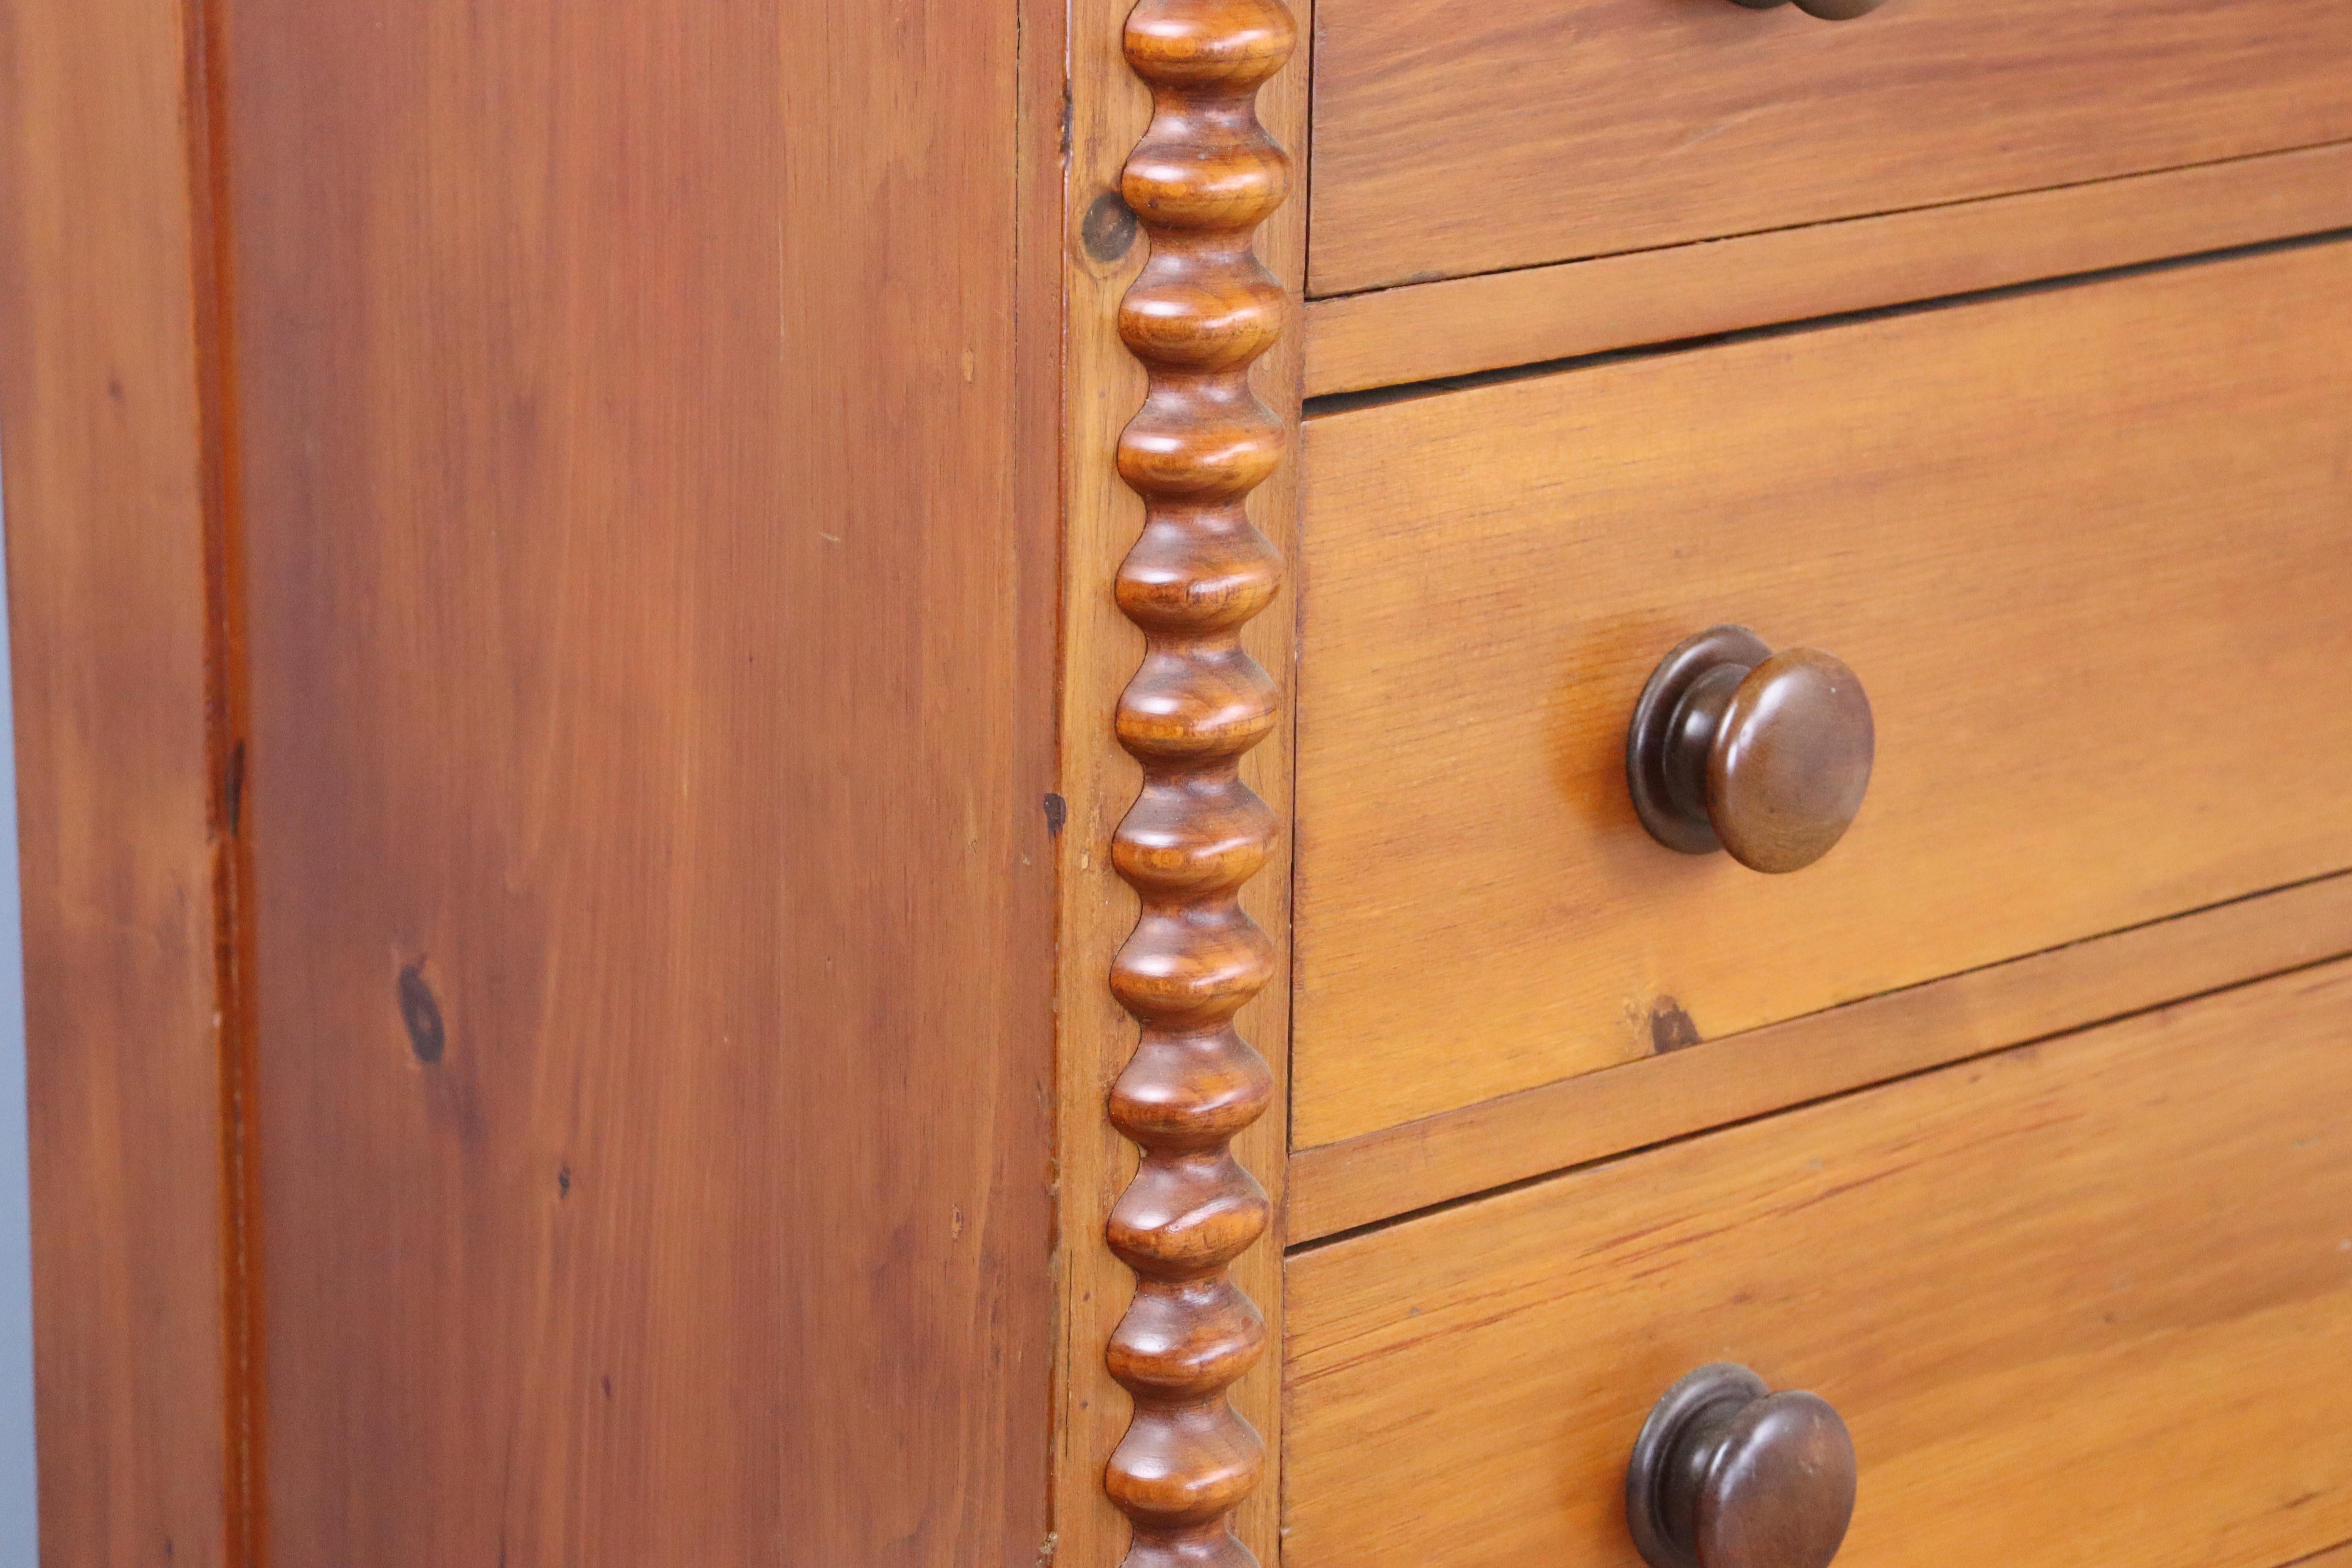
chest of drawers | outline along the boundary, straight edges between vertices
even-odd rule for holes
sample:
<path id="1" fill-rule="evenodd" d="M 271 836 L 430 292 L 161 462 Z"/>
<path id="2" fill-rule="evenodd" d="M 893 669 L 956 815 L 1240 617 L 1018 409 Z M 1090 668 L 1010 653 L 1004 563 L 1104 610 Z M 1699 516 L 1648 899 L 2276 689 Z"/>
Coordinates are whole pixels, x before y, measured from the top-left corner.
<path id="1" fill-rule="evenodd" d="M 1922 1568 L 2352 1565 L 2352 10 L 2187 0 L 907 1 L 903 3 L 0 0 L 0 382 L 26 876 L 45 1563 L 315 1568 L 774 1564 L 801 1568 Z"/>

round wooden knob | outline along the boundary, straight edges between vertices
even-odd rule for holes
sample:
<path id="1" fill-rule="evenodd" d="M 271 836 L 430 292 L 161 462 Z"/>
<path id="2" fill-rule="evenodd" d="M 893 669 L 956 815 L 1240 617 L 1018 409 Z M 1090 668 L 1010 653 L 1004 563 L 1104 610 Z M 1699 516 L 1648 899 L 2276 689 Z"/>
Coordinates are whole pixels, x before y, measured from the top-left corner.
<path id="1" fill-rule="evenodd" d="M 1690 1373 L 1676 1383 L 1655 1405 L 1635 1445 L 1625 1481 L 1628 1524 L 1635 1544 L 1652 1568 L 1828 1568 L 1842 1544 L 1856 1498 L 1856 1458 L 1845 1425 L 1828 1403 L 1806 1392 L 1772 1393 L 1753 1372 L 1733 1363 L 1715 1363 Z"/>
<path id="2" fill-rule="evenodd" d="M 1852 19 L 1867 14 L 1882 4 L 1884 0 L 1795 0 L 1799 9 L 1815 17 L 1830 20 Z M 1753 9 L 1769 9 L 1785 4 L 1788 0 L 1733 0 L 1737 4 Z"/>
<path id="3" fill-rule="evenodd" d="M 1627 740 L 1628 784 L 1638 815 L 1652 835 L 1669 847 L 1697 855 L 1723 847 L 1743 865 L 1763 872 L 1790 873 L 1820 859 L 1838 842 L 1861 809 L 1874 756 L 1874 730 L 1868 700 L 1853 671 L 1831 655 L 1801 647 L 1774 653 L 1747 627 L 1720 625 L 1683 642 L 1657 667 L 1637 704 Z"/>

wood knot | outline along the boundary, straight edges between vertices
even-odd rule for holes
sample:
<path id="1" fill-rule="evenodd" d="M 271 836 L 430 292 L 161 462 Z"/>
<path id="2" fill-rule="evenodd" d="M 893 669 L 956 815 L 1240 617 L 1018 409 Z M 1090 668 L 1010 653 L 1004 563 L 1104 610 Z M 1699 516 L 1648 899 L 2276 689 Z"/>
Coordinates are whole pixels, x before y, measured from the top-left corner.
<path id="1" fill-rule="evenodd" d="M 1673 996 L 1660 996 L 1652 1005 L 1648 1017 L 1653 1052 L 1663 1054 L 1685 1048 L 1702 1043 L 1702 1037 L 1690 1016 Z"/>
<path id="2" fill-rule="evenodd" d="M 420 958 L 400 968 L 396 983 L 396 1002 L 415 1060 L 428 1066 L 438 1064 L 445 1055 L 446 1039 L 446 1027 L 438 1001 L 423 973 L 425 959 Z"/>
<path id="3" fill-rule="evenodd" d="M 1087 206 L 1080 226 L 1081 242 L 1087 255 L 1099 263 L 1109 264 L 1123 258 L 1132 246 L 1139 226 L 1135 214 L 1118 192 L 1105 192 Z"/>

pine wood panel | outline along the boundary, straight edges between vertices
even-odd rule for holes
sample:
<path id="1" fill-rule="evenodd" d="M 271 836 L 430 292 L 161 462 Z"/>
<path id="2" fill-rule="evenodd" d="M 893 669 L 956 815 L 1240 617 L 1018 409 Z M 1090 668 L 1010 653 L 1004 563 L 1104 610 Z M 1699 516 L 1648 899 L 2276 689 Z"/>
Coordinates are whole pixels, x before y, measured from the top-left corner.
<path id="1" fill-rule="evenodd" d="M 1788 8 L 1759 14 L 1720 0 L 1571 0 L 1538 9 L 1461 6 L 1439 0 L 1324 0 L 1316 50 L 1312 293 L 1322 295 L 1519 268 L 2094 180 L 2352 138 L 2352 99 L 2342 91 L 2343 63 L 2352 57 L 2352 16 L 2339 6 L 2174 0 L 1899 0 L 1857 23 L 1825 25 Z"/>
<path id="2" fill-rule="evenodd" d="M 1104 1116 L 1107 1093 L 1135 1051 L 1137 1029 L 1107 984 L 1113 955 L 1136 925 L 1137 900 L 1109 862 L 1111 835 L 1137 795 L 1140 773 L 1110 728 L 1118 697 L 1142 659 L 1142 636 L 1114 602 L 1110 587 L 1142 524 L 1142 504 L 1114 467 L 1118 437 L 1144 399 L 1143 370 L 1118 336 L 1118 305 L 1145 259 L 1145 242 L 1116 199 L 1121 169 L 1150 120 L 1150 97 L 1120 49 L 1131 0 L 1085 0 L 1070 12 L 1071 117 L 1063 231 L 1069 345 L 1065 368 L 1063 793 L 1068 822 L 1058 841 L 1062 901 L 1057 999 L 1063 1310 L 1058 1369 L 1055 1517 L 1056 1563 L 1118 1563 L 1129 1542 L 1126 1521 L 1103 1494 L 1105 1463 L 1129 1424 L 1129 1397 L 1108 1374 L 1103 1352 L 1134 1291 L 1130 1271 L 1100 1242 L 1111 1206 L 1135 1170 L 1135 1151 Z M 1279 1332 L 1286 1087 L 1290 836 L 1280 833 L 1265 867 L 1241 888 L 1241 905 L 1273 942 L 1273 977 L 1234 1021 L 1274 1072 L 1272 1105 L 1234 1142 L 1235 1155 L 1274 1200 L 1270 1234 L 1234 1261 L 1228 1273 Z M 1234 1515 L 1234 1532 L 1264 1563 L 1278 1561 L 1279 1365 L 1270 1351 L 1229 1392 L 1234 1405 L 1266 1441 L 1266 1474 Z M 1307 167 L 1295 160 L 1293 194 L 1257 231 L 1257 252 L 1296 305 L 1304 271 Z M 1243 628 L 1242 646 L 1275 679 L 1279 709 L 1290 715 L 1297 596 L 1286 582 L 1284 594 Z M 1303 50 L 1258 92 L 1257 118 L 1294 154 L 1304 143 L 1308 79 Z M 1248 514 L 1286 560 L 1295 558 L 1299 469 L 1294 455 L 1247 497 Z M 1286 721 L 1241 758 L 1241 776 L 1286 825 L 1290 819 L 1292 727 Z M 1302 363 L 1294 323 L 1254 365 L 1253 389 L 1285 421 L 1297 417 Z M 1304 37 L 1310 8 L 1291 6 Z"/>
<path id="3" fill-rule="evenodd" d="M 2352 865 L 2352 830 L 2338 784 L 2352 758 L 2346 730 L 2301 717 L 2352 706 L 2345 446 L 2352 401 L 2352 247 L 2316 246 L 1525 380 L 1308 420 L 1292 1073 L 1295 1145 L 1309 1147 Z M 1622 785 L 1623 724 L 1654 662 L 1688 632 L 1727 619 L 1835 653 L 1857 671 L 1878 713 L 1878 768 L 1858 825 L 1826 861 L 1783 879 L 1661 849 L 1637 826 Z"/>
<path id="4" fill-rule="evenodd" d="M 1877 215 L 1580 261 L 1394 288 L 1312 301 L 1305 320 L 1307 396 L 1387 386 L 1872 309 L 2352 226 L 2352 143 L 2334 145 L 1906 212 Z"/>
<path id="5" fill-rule="evenodd" d="M 1046 1545 L 1050 1378 L 1055 538 L 1053 430 L 1028 390 L 1057 374 L 1054 274 L 1016 246 L 1029 176 L 1055 184 L 1058 87 L 1024 97 L 1012 4 L 641 5 L 609 0 L 337 5 L 239 0 L 225 32 L 249 619 L 271 1561 L 290 1564 L 1034 1563 Z"/>
<path id="6" fill-rule="evenodd" d="M 1948 1069 L 1310 1250 L 1289 1265 L 1287 1568 L 1534 1568 L 1539 1564 L 1638 1565 L 1622 1527 L 1622 1466 L 1649 1405 L 1683 1371 L 1715 1359 L 1740 1360 L 1777 1386 L 1813 1388 L 1842 1411 L 1861 1458 L 1860 1500 L 1841 1565 L 1878 1568 L 1981 1561 L 2038 1568 L 2137 1563 L 2258 1568 L 2341 1541 L 2352 1527 L 2352 1452 L 2340 1416 L 2352 1385 L 2352 1131 L 2343 1110 L 2352 965 L 2336 964 Z"/>
<path id="7" fill-rule="evenodd" d="M 1286 1221 L 1295 1244 L 1933 1066 L 2073 1029 L 2244 981 L 2352 953 L 2352 874 L 2340 874 L 1852 1003 L 1828 1011 L 1570 1079 L 1297 1153 L 1290 1160 Z"/>
<path id="8" fill-rule="evenodd" d="M 158 0 L 12 1 L 0 9 L 0 434 L 5 472 L 25 948 L 42 1561 L 58 1565 L 168 1563 L 203 1568 L 237 1560 L 244 1542 L 238 1405 L 233 1400 L 236 1290 L 220 952 L 231 860 L 210 718 L 207 384 L 204 106 L 189 86 L 190 17 Z"/>

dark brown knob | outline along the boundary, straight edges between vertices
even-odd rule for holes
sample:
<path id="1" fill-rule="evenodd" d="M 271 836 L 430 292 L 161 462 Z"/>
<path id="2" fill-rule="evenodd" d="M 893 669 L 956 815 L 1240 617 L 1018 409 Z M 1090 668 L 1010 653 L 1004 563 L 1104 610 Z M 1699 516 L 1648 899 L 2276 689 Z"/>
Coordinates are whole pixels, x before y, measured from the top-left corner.
<path id="1" fill-rule="evenodd" d="M 1856 1459 L 1848 1432 L 1833 1407 L 1810 1392 L 1772 1393 L 1751 1370 L 1731 1363 L 1714 1363 L 1684 1376 L 1657 1402 L 1635 1445 L 1625 1480 L 1628 1525 L 1635 1545 L 1653 1568 L 1828 1568 L 1843 1541 L 1856 1497 Z"/>
<path id="2" fill-rule="evenodd" d="M 1867 14 L 1882 4 L 1884 0 L 1794 0 L 1799 9 L 1815 17 L 1830 20 L 1852 19 Z M 1788 0 L 1733 0 L 1737 4 L 1753 9 L 1769 9 L 1785 4 Z"/>
<path id="3" fill-rule="evenodd" d="M 1744 866 L 1769 873 L 1792 872 L 1818 860 L 1836 844 L 1858 815 L 1874 757 L 1874 728 L 1867 699 L 1853 671 L 1831 655 L 1801 647 L 1775 653 L 1745 626 L 1717 626 L 1683 642 L 1656 668 L 1636 705 L 1626 744 L 1628 784 L 1637 813 L 1652 835 L 1669 847 L 1696 855 L 1724 848 Z"/>

